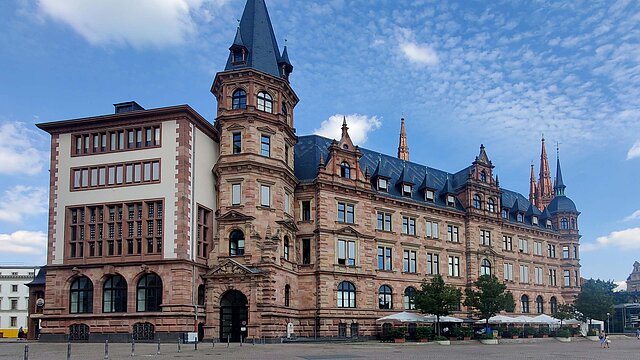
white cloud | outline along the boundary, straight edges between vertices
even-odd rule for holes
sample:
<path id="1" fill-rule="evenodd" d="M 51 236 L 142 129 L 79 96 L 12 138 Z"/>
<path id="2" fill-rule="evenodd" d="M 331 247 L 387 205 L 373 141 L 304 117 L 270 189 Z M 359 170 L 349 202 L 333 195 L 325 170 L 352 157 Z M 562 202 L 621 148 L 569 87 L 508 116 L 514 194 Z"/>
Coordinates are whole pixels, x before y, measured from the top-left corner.
<path id="1" fill-rule="evenodd" d="M 420 44 L 412 42 L 407 42 L 400 45 L 401 50 L 407 59 L 414 63 L 430 66 L 438 64 L 438 56 L 436 52 L 433 48 L 429 46 L 424 44 Z"/>
<path id="2" fill-rule="evenodd" d="M 46 252 L 47 236 L 44 232 L 38 231 L 17 231 L 10 234 L 0 234 L 0 247 L 4 253 L 30 254 L 41 255 Z"/>
<path id="3" fill-rule="evenodd" d="M 380 120 L 375 116 L 369 117 L 365 115 L 356 114 L 346 115 L 347 123 L 349 130 L 349 135 L 355 146 L 364 144 L 367 140 L 369 133 L 380 128 L 382 124 Z M 314 130 L 314 134 L 333 139 L 341 139 L 341 131 L 344 115 L 340 114 L 336 114 L 321 123 L 320 128 Z"/>
<path id="4" fill-rule="evenodd" d="M 21 223 L 24 216 L 31 216 L 46 213 L 48 210 L 48 200 L 46 187 L 35 187 L 18 185 L 6 191 L 0 200 L 0 221 L 4 221 L 14 223 Z"/>
<path id="5" fill-rule="evenodd" d="M 183 43 L 187 37 L 196 31 L 194 12 L 202 7 L 204 0 L 90 0 L 39 0 L 39 8 L 42 13 L 56 20 L 66 24 L 92 44 L 122 44 L 127 43 L 135 47 L 150 45 L 158 47 Z M 225 3 L 229 0 L 208 0 L 217 5 Z"/>
<path id="6" fill-rule="evenodd" d="M 640 227 L 613 232 L 606 236 L 598 237 L 594 243 L 587 243 L 581 246 L 581 251 L 592 251 L 607 248 L 615 248 L 621 250 L 635 250 L 640 249 Z"/>
<path id="7" fill-rule="evenodd" d="M 627 154 L 627 158 L 625 159 L 629 160 L 640 157 L 640 141 L 637 141 L 629 150 Z"/>
<path id="8" fill-rule="evenodd" d="M 7 122 L 0 124 L 0 166 L 0 174 L 7 174 L 11 175 L 22 174 L 34 175 L 40 172 L 47 161 L 48 153 L 40 150 L 36 146 L 46 142 L 45 137 L 39 133 L 28 128 L 22 123 L 13 123 Z"/>
<path id="9" fill-rule="evenodd" d="M 617 286 L 614 290 L 614 292 L 625 291 L 627 290 L 627 284 L 625 280 L 622 280 L 618 281 L 614 281 L 614 282 Z"/>
<path id="10" fill-rule="evenodd" d="M 630 215 L 625 218 L 624 221 L 630 221 L 638 219 L 640 219 L 640 210 L 637 210 Z"/>

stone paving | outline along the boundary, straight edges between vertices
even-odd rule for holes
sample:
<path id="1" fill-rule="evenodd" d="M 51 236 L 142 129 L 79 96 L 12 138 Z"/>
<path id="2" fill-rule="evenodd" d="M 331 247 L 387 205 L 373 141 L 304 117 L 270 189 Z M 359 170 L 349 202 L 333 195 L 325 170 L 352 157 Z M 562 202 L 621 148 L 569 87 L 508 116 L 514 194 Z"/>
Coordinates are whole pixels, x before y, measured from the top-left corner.
<path id="1" fill-rule="evenodd" d="M 414 343 L 396 344 L 374 342 L 356 343 L 306 343 L 257 345 L 245 344 L 232 344 L 227 348 L 227 344 L 217 344 L 212 348 L 211 344 L 200 343 L 197 351 L 192 344 L 183 345 L 180 353 L 177 352 L 177 344 L 161 344 L 160 355 L 156 355 L 157 344 L 136 344 L 135 356 L 131 357 L 131 344 L 109 344 L 110 359 L 116 360 L 125 359 L 135 360 L 142 359 L 187 359 L 191 360 L 208 359 L 253 359 L 276 360 L 292 359 L 311 360 L 356 359 L 445 359 L 449 360 L 466 359 L 557 359 L 567 360 L 574 359 L 586 360 L 595 359 L 636 360 L 640 359 L 640 341 L 633 338 L 613 339 L 610 349 L 599 349 L 599 343 L 581 339 L 568 343 L 561 343 L 553 339 L 532 343 L 518 344 L 483 345 L 474 341 L 454 343 L 450 346 L 444 346 L 433 343 L 419 344 Z M 67 344 L 29 342 L 29 360 L 66 360 Z M 104 344 L 76 344 L 72 344 L 71 359 L 94 360 L 104 359 Z M 23 360 L 25 343 L 7 342 L 0 342 L 0 360 Z"/>

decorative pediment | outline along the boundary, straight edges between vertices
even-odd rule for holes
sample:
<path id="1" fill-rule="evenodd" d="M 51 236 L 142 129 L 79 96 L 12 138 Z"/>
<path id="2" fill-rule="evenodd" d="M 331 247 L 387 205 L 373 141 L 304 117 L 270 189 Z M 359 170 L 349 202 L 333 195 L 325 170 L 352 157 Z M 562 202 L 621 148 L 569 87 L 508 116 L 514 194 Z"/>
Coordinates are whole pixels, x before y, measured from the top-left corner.
<path id="1" fill-rule="evenodd" d="M 273 135 L 277 134 L 276 133 L 276 131 L 270 128 L 271 127 L 257 127 L 257 130 L 261 132 Z"/>
<path id="2" fill-rule="evenodd" d="M 337 235 L 349 236 L 353 237 L 364 238 L 371 238 L 371 236 L 366 235 L 359 232 L 357 230 L 350 226 L 346 226 L 344 227 L 339 229 L 334 232 Z"/>
<path id="3" fill-rule="evenodd" d="M 229 275 L 250 275 L 254 274 L 258 272 L 257 270 L 252 270 L 245 266 L 232 259 L 226 259 L 218 266 L 209 271 L 206 276 Z"/>
<path id="4" fill-rule="evenodd" d="M 501 255 L 490 247 L 485 247 L 483 246 L 478 252 L 479 255 L 494 257 L 501 257 Z"/>
<path id="5" fill-rule="evenodd" d="M 278 224 L 293 232 L 297 232 L 298 230 L 298 228 L 294 221 L 290 219 L 284 219 L 286 220 L 276 221 L 277 225 Z"/>
<path id="6" fill-rule="evenodd" d="M 227 130 L 231 131 L 236 130 L 242 130 L 246 128 L 240 124 L 236 123 L 234 124 L 233 124 L 228 127 L 227 126 Z"/>
<path id="7" fill-rule="evenodd" d="M 245 222 L 255 220 L 255 218 L 254 217 L 243 214 L 235 210 L 231 210 L 226 213 L 219 216 L 215 219 L 219 222 Z"/>

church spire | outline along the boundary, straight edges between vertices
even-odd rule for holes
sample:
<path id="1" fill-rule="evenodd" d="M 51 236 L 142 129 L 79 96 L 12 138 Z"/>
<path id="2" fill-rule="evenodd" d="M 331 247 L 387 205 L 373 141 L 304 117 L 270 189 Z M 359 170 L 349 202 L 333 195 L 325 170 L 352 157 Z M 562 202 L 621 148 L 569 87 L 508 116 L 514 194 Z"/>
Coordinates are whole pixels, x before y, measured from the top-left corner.
<path id="1" fill-rule="evenodd" d="M 537 192 L 536 197 L 536 204 L 538 208 L 542 211 L 551 201 L 554 197 L 554 192 L 546 149 L 544 135 L 541 141 L 541 154 L 540 169 Z"/>
<path id="2" fill-rule="evenodd" d="M 402 160 L 409 161 L 409 149 L 407 143 L 407 137 L 405 127 L 405 119 L 401 117 L 401 127 L 399 143 L 398 152 L 398 158 Z"/>
<path id="3" fill-rule="evenodd" d="M 561 168 L 560 164 L 559 153 L 559 147 L 557 150 L 557 164 L 556 173 L 555 186 L 554 188 L 555 192 L 555 196 L 564 196 L 564 191 L 566 188 L 563 181 Z"/>
<path id="4" fill-rule="evenodd" d="M 288 58 L 288 53 L 285 61 L 282 60 L 267 8 L 264 0 L 248 0 L 245 7 L 234 42 L 230 49 L 231 51 L 225 69 L 227 71 L 245 68 L 252 68 L 277 77 L 284 76 L 281 69 L 293 70 Z"/>
<path id="5" fill-rule="evenodd" d="M 529 201 L 531 203 L 535 206 L 536 204 L 536 181 L 534 171 L 534 165 L 532 161 L 531 167 L 530 180 Z"/>

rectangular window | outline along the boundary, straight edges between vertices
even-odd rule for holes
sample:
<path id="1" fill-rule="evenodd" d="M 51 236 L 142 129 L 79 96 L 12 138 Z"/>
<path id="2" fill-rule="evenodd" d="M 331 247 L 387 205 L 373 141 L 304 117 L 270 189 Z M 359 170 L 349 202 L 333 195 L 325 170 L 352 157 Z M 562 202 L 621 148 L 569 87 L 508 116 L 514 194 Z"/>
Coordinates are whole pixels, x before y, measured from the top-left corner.
<path id="1" fill-rule="evenodd" d="M 140 182 L 141 180 L 142 172 L 142 168 L 141 164 L 135 164 L 134 167 L 134 182 Z"/>
<path id="2" fill-rule="evenodd" d="M 270 157 L 270 137 L 266 135 L 262 135 L 261 138 L 261 155 L 263 156 Z"/>
<path id="3" fill-rule="evenodd" d="M 487 230 L 480 230 L 480 241 L 481 245 L 491 246 L 491 232 Z"/>
<path id="4" fill-rule="evenodd" d="M 158 126 L 159 127 L 155 127 L 154 132 L 154 142 L 155 146 L 159 146 L 160 145 L 161 137 L 160 131 L 160 127 Z"/>
<path id="5" fill-rule="evenodd" d="M 354 206 L 355 205 L 346 203 L 340 202 L 338 204 L 338 222 L 353 224 L 354 224 Z"/>
<path id="6" fill-rule="evenodd" d="M 533 254 L 542 256 L 543 254 L 543 249 L 542 251 L 543 246 L 542 242 L 538 241 L 534 241 L 533 244 Z"/>
<path id="7" fill-rule="evenodd" d="M 569 246 L 563 246 L 562 251 L 563 260 L 564 259 L 569 259 L 570 255 Z"/>
<path id="8" fill-rule="evenodd" d="M 427 221 L 426 224 L 426 236 L 429 238 L 435 239 L 439 239 L 439 224 L 436 222 L 431 221 Z"/>
<path id="9" fill-rule="evenodd" d="M 431 253 L 427 253 L 427 274 L 433 275 L 440 274 L 439 269 L 439 254 Z"/>
<path id="10" fill-rule="evenodd" d="M 199 257 L 206 258 L 208 255 L 210 248 L 210 242 L 213 237 L 211 232 L 212 228 L 211 220 L 212 222 L 212 212 L 209 210 L 201 206 L 198 206 L 197 215 L 197 254 Z"/>
<path id="11" fill-rule="evenodd" d="M 574 259 L 579 259 L 578 252 L 578 247 L 579 246 L 575 245 L 573 247 L 573 255 Z"/>
<path id="12" fill-rule="evenodd" d="M 14 327 L 13 328 L 17 327 L 17 317 L 13 316 L 12 316 L 10 318 L 10 327 Z"/>
<path id="13" fill-rule="evenodd" d="M 564 270 L 563 273 L 564 283 L 563 281 L 563 286 L 568 287 L 571 285 L 570 282 L 570 271 L 568 270 Z"/>
<path id="14" fill-rule="evenodd" d="M 435 194 L 433 190 L 426 190 L 425 193 L 425 200 L 429 202 L 434 202 L 435 200 Z"/>
<path id="15" fill-rule="evenodd" d="M 388 231 L 392 231 L 392 220 L 391 222 L 392 215 L 391 213 L 381 212 L 377 212 L 377 229 L 379 230 Z"/>
<path id="16" fill-rule="evenodd" d="M 311 239 L 302 239 L 302 263 L 306 265 L 310 264 L 311 252 Z"/>
<path id="17" fill-rule="evenodd" d="M 459 277 L 460 276 L 459 267 L 459 257 L 455 256 L 449 256 L 448 261 L 448 272 L 449 276 L 455 277 Z"/>
<path id="18" fill-rule="evenodd" d="M 402 186 L 403 192 L 403 196 L 405 196 L 410 197 L 412 192 L 412 186 L 410 185 L 405 184 Z"/>
<path id="19" fill-rule="evenodd" d="M 447 240 L 453 242 L 459 242 L 459 230 L 457 226 L 449 225 L 447 227 Z"/>
<path id="20" fill-rule="evenodd" d="M 284 201 L 284 211 L 285 213 L 290 214 L 290 199 L 291 195 L 287 192 L 285 190 Z"/>
<path id="21" fill-rule="evenodd" d="M 578 270 L 574 270 L 574 282 L 575 286 L 578 286 L 580 283 L 579 275 Z"/>
<path id="22" fill-rule="evenodd" d="M 116 167 L 116 183 L 118 184 L 122 184 L 123 182 L 123 176 L 124 166 L 122 165 L 120 165 Z"/>
<path id="23" fill-rule="evenodd" d="M 507 281 L 513 281 L 513 265 L 514 264 L 506 263 L 504 265 L 504 280 Z"/>
<path id="24" fill-rule="evenodd" d="M 378 190 L 385 191 L 389 190 L 388 189 L 388 183 L 387 179 L 383 178 L 379 178 L 378 181 Z"/>
<path id="25" fill-rule="evenodd" d="M 133 165 L 131 164 L 129 164 L 125 166 L 126 173 L 125 174 L 125 179 L 126 183 L 132 183 L 133 181 Z"/>
<path id="26" fill-rule="evenodd" d="M 270 187 L 266 185 L 261 185 L 261 197 L 260 202 L 261 206 L 266 207 L 270 207 L 271 204 L 270 199 Z"/>
<path id="27" fill-rule="evenodd" d="M 544 279 L 543 281 L 544 276 L 543 273 L 543 269 L 539 267 L 535 267 L 534 271 L 535 279 L 535 284 L 539 285 L 543 285 L 544 283 Z"/>
<path id="28" fill-rule="evenodd" d="M 92 168 L 91 171 L 91 178 L 90 182 L 92 187 L 94 187 L 98 185 L 98 169 L 96 168 Z"/>
<path id="29" fill-rule="evenodd" d="M 146 147 L 150 147 L 152 145 L 153 137 L 153 132 L 152 128 L 146 128 L 145 131 L 145 145 Z"/>
<path id="30" fill-rule="evenodd" d="M 289 162 L 289 145 L 285 144 L 284 160 L 286 165 L 288 166 Z"/>
<path id="31" fill-rule="evenodd" d="M 233 206 L 240 205 L 241 201 L 241 184 L 232 184 L 232 204 Z"/>
<path id="32" fill-rule="evenodd" d="M 338 264 L 342 265 L 355 266 L 356 252 L 355 241 L 342 240 L 338 240 Z"/>
<path id="33" fill-rule="evenodd" d="M 412 250 L 404 250 L 403 263 L 403 271 L 409 273 L 416 273 L 416 266 L 417 258 L 416 251 Z"/>
<path id="34" fill-rule="evenodd" d="M 87 169 L 83 169 L 82 172 L 82 181 L 81 186 L 84 187 L 88 187 L 89 170 Z"/>
<path id="35" fill-rule="evenodd" d="M 16 299 L 11 299 L 11 308 L 9 309 L 13 310 L 17 310 L 18 308 L 18 300 Z"/>
<path id="36" fill-rule="evenodd" d="M 415 218 L 414 218 L 403 216 L 403 234 L 411 235 L 415 235 L 416 234 L 415 229 Z"/>
<path id="37" fill-rule="evenodd" d="M 557 286 L 556 270 L 554 269 L 549 269 L 549 285 L 552 286 Z"/>
<path id="38" fill-rule="evenodd" d="M 142 140 L 143 134 L 142 129 L 137 129 L 136 132 L 136 148 L 142 148 Z"/>
<path id="39" fill-rule="evenodd" d="M 110 185 L 114 185 L 115 183 L 115 167 L 108 167 L 108 173 L 107 184 Z"/>
<path id="40" fill-rule="evenodd" d="M 524 253 L 528 253 L 528 240 L 526 239 L 519 239 L 519 251 Z"/>
<path id="41" fill-rule="evenodd" d="M 242 150 L 242 138 L 241 133 L 237 132 L 235 133 L 233 133 L 233 154 L 240 154 Z"/>
<path id="42" fill-rule="evenodd" d="M 555 258 L 556 256 L 556 246 L 554 245 L 548 244 L 548 256 L 552 258 Z"/>
<path id="43" fill-rule="evenodd" d="M 306 201 L 302 201 L 302 209 L 301 213 L 302 217 L 302 221 L 310 221 L 311 219 L 311 201 L 309 200 L 304 200 Z"/>
<path id="44" fill-rule="evenodd" d="M 503 236 L 503 250 L 512 251 L 512 245 L 513 247 L 512 241 L 512 237 L 510 236 L 505 236 L 507 235 Z"/>
<path id="45" fill-rule="evenodd" d="M 157 161 L 153 162 L 152 163 L 152 180 L 154 181 L 158 181 L 160 178 L 160 163 Z"/>
<path id="46" fill-rule="evenodd" d="M 520 283 L 529 283 L 529 273 L 528 266 L 526 265 L 520 265 Z"/>
<path id="47" fill-rule="evenodd" d="M 378 248 L 378 269 L 380 270 L 391 271 L 392 269 L 392 248 L 388 247 L 380 246 Z"/>
<path id="48" fill-rule="evenodd" d="M 143 177 L 145 182 L 151 181 L 151 163 L 144 163 L 144 170 Z"/>
<path id="49" fill-rule="evenodd" d="M 74 170 L 73 175 L 74 173 L 74 188 L 80 188 L 81 184 L 81 170 Z"/>

